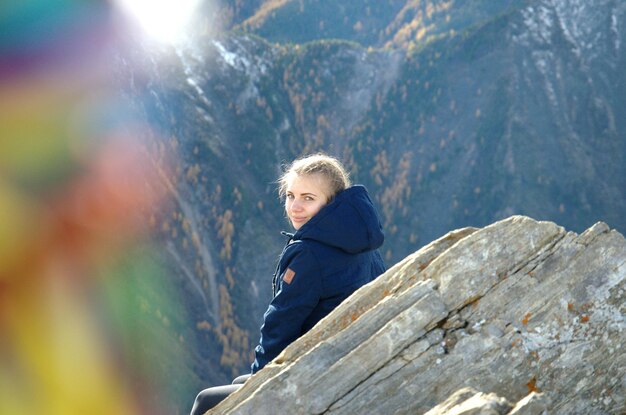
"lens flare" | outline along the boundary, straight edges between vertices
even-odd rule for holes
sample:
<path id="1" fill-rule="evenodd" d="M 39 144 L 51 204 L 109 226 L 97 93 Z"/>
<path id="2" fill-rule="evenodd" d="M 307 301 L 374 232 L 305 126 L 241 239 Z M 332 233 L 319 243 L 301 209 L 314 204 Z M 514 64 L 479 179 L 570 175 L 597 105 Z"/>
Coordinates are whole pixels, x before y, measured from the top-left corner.
<path id="1" fill-rule="evenodd" d="M 198 0 L 118 0 L 117 3 L 131 18 L 137 22 L 148 35 L 164 43 L 174 43 L 180 40 L 183 36 L 195 12 L 198 5 Z"/>

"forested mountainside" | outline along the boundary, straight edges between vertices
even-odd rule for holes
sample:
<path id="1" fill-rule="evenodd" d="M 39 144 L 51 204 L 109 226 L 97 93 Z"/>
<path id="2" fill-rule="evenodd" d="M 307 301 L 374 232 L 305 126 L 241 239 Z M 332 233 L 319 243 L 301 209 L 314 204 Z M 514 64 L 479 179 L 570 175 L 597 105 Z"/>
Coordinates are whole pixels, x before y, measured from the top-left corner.
<path id="1" fill-rule="evenodd" d="M 523 4 L 525 0 L 507 0 L 495 2 L 486 0 L 429 0 L 425 1 L 413 0 L 365 0 L 354 2 L 346 2 L 338 0 L 275 0 L 265 1 L 255 0 L 247 1 L 222 1 L 220 11 L 221 25 L 256 34 L 270 41 L 285 43 L 299 43 L 323 39 L 348 39 L 359 43 L 364 46 L 381 47 L 414 47 L 428 40 L 466 30 L 472 26 L 479 25 Z"/>
<path id="2" fill-rule="evenodd" d="M 379 206 L 386 234 L 383 254 L 389 266 L 454 228 L 481 226 L 516 213 L 551 220 L 579 233 L 600 219 L 623 233 L 626 229 L 626 52 L 626 3 L 612 0 L 545 0 L 501 3 L 461 1 L 361 2 L 342 7 L 339 2 L 232 2 L 231 23 L 237 30 L 199 39 L 183 48 L 152 50 L 149 59 L 142 53 L 119 53 L 117 82 L 140 115 L 160 133 L 153 138 L 153 158 L 162 168 L 161 182 L 171 196 L 166 206 L 147 214 L 162 246 L 162 260 L 176 280 L 185 309 L 171 312 L 171 336 L 184 335 L 193 389 L 224 382 L 248 369 L 262 316 L 270 298 L 271 276 L 284 240 L 278 231 L 288 229 L 274 185 L 282 164 L 301 154 L 322 150 L 342 158 L 352 171 L 354 181 L 366 185 Z M 318 33 L 293 34 L 309 11 L 317 16 Z M 343 26 L 320 24 L 354 9 L 377 18 L 349 17 Z M 341 39 L 300 42 L 326 36 Z M 349 34 L 358 20 L 363 29 Z M 293 26 L 280 23 L 289 15 Z"/>

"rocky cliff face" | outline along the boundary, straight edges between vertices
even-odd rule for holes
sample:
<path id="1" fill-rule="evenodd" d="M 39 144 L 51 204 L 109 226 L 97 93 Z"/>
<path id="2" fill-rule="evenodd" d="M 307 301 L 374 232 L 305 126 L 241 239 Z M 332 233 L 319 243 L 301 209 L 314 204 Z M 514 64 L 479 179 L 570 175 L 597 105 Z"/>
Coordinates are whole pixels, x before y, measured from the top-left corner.
<path id="1" fill-rule="evenodd" d="M 579 235 L 549 222 L 540 222 L 517 215 L 481 229 L 467 228 L 449 233 L 401 261 L 382 276 L 353 295 L 311 331 L 288 347 L 276 360 L 257 374 L 239 391 L 214 409 L 212 413 L 274 413 L 279 409 L 301 414 L 410 413 L 473 413 L 466 408 L 482 408 L 484 413 L 536 413 L 621 414 L 626 410 L 626 352 L 623 346 L 626 335 L 626 241 L 622 235 L 600 222 Z M 451 411 L 465 406 L 466 412 Z"/>

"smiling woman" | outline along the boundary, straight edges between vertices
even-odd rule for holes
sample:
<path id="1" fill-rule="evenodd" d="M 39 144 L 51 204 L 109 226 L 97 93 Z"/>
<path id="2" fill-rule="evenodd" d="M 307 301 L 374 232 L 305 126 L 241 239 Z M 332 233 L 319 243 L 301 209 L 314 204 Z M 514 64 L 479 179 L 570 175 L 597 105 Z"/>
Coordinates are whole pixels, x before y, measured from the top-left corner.
<path id="1" fill-rule="evenodd" d="M 236 378 L 231 385 L 217 386 L 203 390 L 197 396 L 190 415 L 200 415 L 212 408 L 232 393 L 240 389 L 247 380 L 274 359 L 290 344 L 308 331 L 360 287 L 368 283 L 384 272 L 386 268 L 378 250 L 383 243 L 384 237 L 378 213 L 365 187 L 358 185 L 352 186 L 347 172 L 339 160 L 321 153 L 301 158 L 291 163 L 279 180 L 279 194 L 285 198 L 285 211 L 295 230 L 294 234 L 285 233 L 289 238 L 279 258 L 272 284 L 273 298 L 263 316 L 263 322 L 250 373 Z"/>
<path id="2" fill-rule="evenodd" d="M 166 43 L 174 43 L 181 40 L 193 17 L 200 0 L 116 0 L 116 2 L 145 32 L 148 35 L 159 41 Z"/>

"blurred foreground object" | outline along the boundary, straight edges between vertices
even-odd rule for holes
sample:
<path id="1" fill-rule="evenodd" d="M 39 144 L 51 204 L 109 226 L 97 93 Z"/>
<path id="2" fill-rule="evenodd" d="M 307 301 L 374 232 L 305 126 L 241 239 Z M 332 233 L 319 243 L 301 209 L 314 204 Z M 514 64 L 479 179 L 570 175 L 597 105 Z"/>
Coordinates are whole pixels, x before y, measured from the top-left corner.
<path id="1" fill-rule="evenodd" d="M 164 197 L 157 184 L 157 170 L 144 139 L 152 134 L 149 127 L 133 125 L 111 87 L 107 66 L 109 43 L 113 38 L 113 23 L 106 2 L 52 1 L 15 2 L 0 5 L 0 236 L 0 411 L 7 414 L 126 414 L 153 411 L 136 400 L 124 374 L 125 351 L 116 346 L 119 337 L 106 314 L 110 309 L 111 292 L 105 293 L 105 278 L 124 278 L 113 271 L 122 256 L 145 244 L 148 229 L 143 219 Z M 155 270 L 135 269 L 138 274 Z"/>

